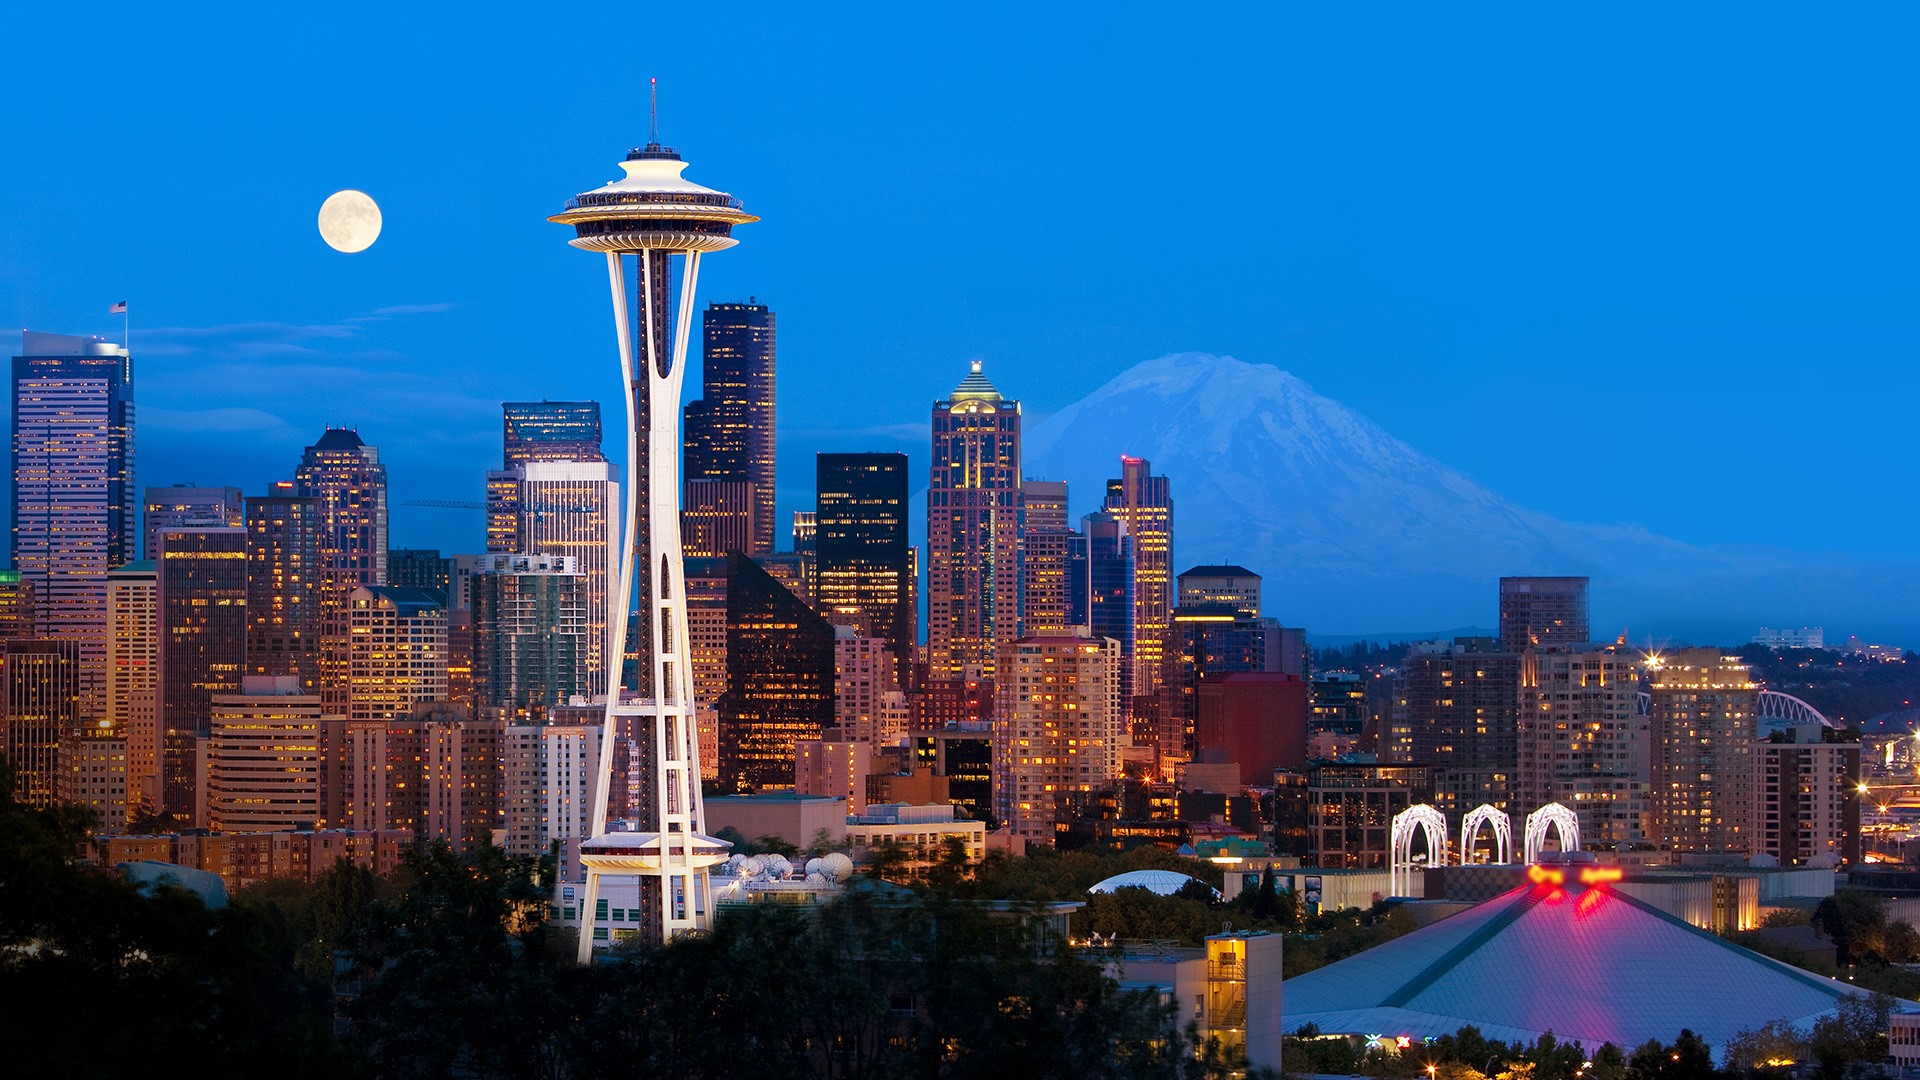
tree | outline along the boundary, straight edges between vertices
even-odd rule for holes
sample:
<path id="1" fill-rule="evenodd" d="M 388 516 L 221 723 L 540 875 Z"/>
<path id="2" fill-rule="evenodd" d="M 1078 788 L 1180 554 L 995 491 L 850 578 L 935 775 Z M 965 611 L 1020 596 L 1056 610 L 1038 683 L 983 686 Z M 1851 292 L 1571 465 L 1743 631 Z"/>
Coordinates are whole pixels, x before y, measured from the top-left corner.
<path id="1" fill-rule="evenodd" d="M 1812 916 L 1811 925 L 1835 944 L 1837 962 L 1844 966 L 1865 958 L 1860 947 L 1868 943 L 1879 945 L 1887 923 L 1885 904 L 1882 899 L 1863 892 L 1844 890 L 1822 900 Z"/>
<path id="2" fill-rule="evenodd" d="M 1808 1039 L 1791 1024 L 1783 1020 L 1774 1020 L 1753 1029 L 1740 1031 L 1729 1039 L 1724 1049 L 1725 1060 L 1730 1069 L 1744 1071 L 1779 1067 L 1808 1060 L 1811 1054 Z"/>
<path id="3" fill-rule="evenodd" d="M 1845 1074 L 1849 1065 L 1858 1062 L 1878 1060 L 1886 1056 L 1887 1042 L 1886 1038 L 1892 1006 L 1892 998 L 1879 994 L 1868 996 L 1854 994 L 1841 999 L 1834 1014 L 1816 1021 L 1808 1043 L 1808 1048 L 1822 1078 L 1838 1078 Z"/>
<path id="4" fill-rule="evenodd" d="M 1269 865 L 1264 869 L 1259 886 L 1251 905 L 1250 914 L 1256 920 L 1272 921 L 1279 919 L 1281 912 L 1277 894 L 1273 867 Z"/>

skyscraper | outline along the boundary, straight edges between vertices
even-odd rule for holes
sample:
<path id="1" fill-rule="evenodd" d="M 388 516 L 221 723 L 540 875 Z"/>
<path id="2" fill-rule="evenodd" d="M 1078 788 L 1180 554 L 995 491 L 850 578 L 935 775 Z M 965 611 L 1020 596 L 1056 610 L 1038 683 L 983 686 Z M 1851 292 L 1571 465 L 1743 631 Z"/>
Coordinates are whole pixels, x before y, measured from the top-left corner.
<path id="1" fill-rule="evenodd" d="M 758 556 L 774 551 L 775 473 L 775 314 L 750 298 L 748 303 L 714 302 L 703 313 L 702 398 L 685 406 L 685 474 L 687 480 L 745 481 L 753 487 L 751 547 L 745 553 Z"/>
<path id="2" fill-rule="evenodd" d="M 1060 797 L 1093 791 L 1120 775 L 1120 748 L 1126 740 L 1126 723 L 1118 712 L 1118 643 L 1079 634 L 1024 637 L 1002 645 L 996 689 L 993 766 L 994 816 L 1008 825 L 1015 836 L 1029 842 L 1052 844 Z"/>
<path id="3" fill-rule="evenodd" d="M 312 829 L 321 818 L 321 706 L 319 696 L 305 690 L 296 676 L 247 675 L 238 692 L 217 694 L 211 699 L 208 759 L 208 825 L 216 831 L 245 832 Z"/>
<path id="4" fill-rule="evenodd" d="M 1121 477 L 1109 480 L 1104 510 L 1125 523 L 1132 541 L 1135 573 L 1134 674 L 1131 689 L 1136 705 L 1154 699 L 1162 672 L 1163 643 L 1175 601 L 1172 562 L 1173 509 L 1169 480 L 1163 476 L 1153 476 L 1147 459 L 1121 456 Z"/>
<path id="5" fill-rule="evenodd" d="M 191 528 L 237 528 L 243 526 L 243 502 L 241 490 L 236 487 L 200 487 L 189 484 L 179 484 L 167 487 L 146 487 L 143 500 L 144 520 L 142 558 L 156 560 L 159 556 L 157 537 L 165 529 Z"/>
<path id="6" fill-rule="evenodd" d="M 472 578 L 475 704 L 483 708 L 498 708 L 515 721 L 543 716 L 549 707 L 564 703 L 583 690 L 587 628 L 585 582 L 570 556 L 492 555 L 484 558 Z"/>
<path id="7" fill-rule="evenodd" d="M 159 534 L 158 588 L 160 693 L 159 704 L 162 729 L 162 791 L 164 808 L 204 824 L 205 792 L 201 789 L 199 763 L 210 728 L 213 695 L 240 693 L 245 666 L 248 628 L 247 531 L 239 528 L 165 530 Z"/>
<path id="8" fill-rule="evenodd" d="M 389 721 L 409 715 L 415 706 L 446 698 L 446 611 L 434 597 L 419 589 L 389 586 L 362 586 L 351 595 L 349 614 L 351 634 L 349 718 L 355 721 Z"/>
<path id="9" fill-rule="evenodd" d="M 818 738 L 834 720 L 835 655 L 833 627 L 751 559 L 738 553 L 727 558 L 727 691 L 719 703 L 719 777 L 723 785 L 739 789 L 792 785 L 796 742 Z"/>
<path id="10" fill-rule="evenodd" d="M 757 220 L 733 196 L 688 182 L 678 152 L 659 143 L 657 136 L 628 154 L 621 179 L 571 199 L 551 220 L 575 228 L 572 246 L 604 254 L 616 319 L 616 339 L 626 391 L 628 496 L 618 533 L 624 546 L 610 598 L 614 611 L 603 735 L 581 860 L 586 875 L 578 959 L 589 962 L 595 938 L 596 901 L 602 873 L 639 874 L 642 936 L 657 942 L 711 927 L 713 905 L 707 869 L 724 858 L 725 844 L 708 836 L 699 782 L 698 709 L 693 697 L 684 573 L 680 551 L 679 403 L 685 373 L 686 346 L 702 256 L 733 246 L 732 227 Z M 608 831 L 616 733 L 623 722 L 643 749 L 628 756 L 647 765 L 639 791 L 619 801 L 618 812 L 630 819 L 630 831 Z M 643 700 L 628 703 L 623 676 L 628 607 L 637 585 L 640 599 L 635 686 Z"/>
<path id="11" fill-rule="evenodd" d="M 932 410 L 932 458 L 928 504 L 929 566 L 929 678 L 946 681 L 963 677 L 968 667 L 975 667 L 991 678 L 999 646 L 1018 637 L 1020 611 L 1019 551 L 1021 534 L 1021 415 L 1019 402 L 1005 399 L 984 375 L 980 361 L 973 361 L 969 375 Z"/>
<path id="12" fill-rule="evenodd" d="M 107 730 L 127 738 L 127 798 L 132 805 L 158 810 L 162 804 L 160 787 L 161 729 L 159 714 L 159 628 L 157 571 L 152 560 L 140 560 L 108 571 L 109 634 L 106 661 Z"/>
<path id="13" fill-rule="evenodd" d="M 1650 668 L 1650 707 L 1647 742 L 1650 760 L 1649 795 L 1649 840 L 1660 847 L 1680 852 L 1750 854 L 1755 845 L 1755 755 L 1760 687 L 1747 665 L 1717 649 L 1687 649 L 1668 654 Z"/>
<path id="14" fill-rule="evenodd" d="M 1029 480 L 1022 483 L 1023 529 L 1021 563 L 1023 636 L 1066 633 L 1073 627 L 1088 625 L 1088 547 L 1086 537 L 1067 527 L 1066 482 Z"/>
<path id="15" fill-rule="evenodd" d="M 137 528 L 134 471 L 134 418 L 131 361 L 123 348 L 88 338 L 25 332 L 22 353 L 13 363 L 11 524 L 13 565 L 35 592 L 35 634 L 78 643 L 80 712 L 89 721 L 105 716 L 106 572 L 133 559 Z"/>
<path id="16" fill-rule="evenodd" d="M 1436 803 L 1447 813 L 1465 813 L 1484 802 L 1523 815 L 1537 806 L 1510 806 L 1517 768 L 1521 655 L 1504 651 L 1490 638 L 1457 638 L 1450 646 L 1415 650 L 1402 662 L 1391 732 L 1382 735 L 1381 760 L 1430 765 Z"/>
<path id="17" fill-rule="evenodd" d="M 1134 716 L 1132 685 L 1135 640 L 1134 567 L 1132 539 L 1123 520 L 1103 510 L 1083 517 L 1083 531 L 1088 540 L 1089 620 L 1093 636 L 1113 639 L 1119 643 L 1120 655 L 1119 688 L 1122 716 Z"/>
<path id="18" fill-rule="evenodd" d="M 744 480 L 711 480 L 689 479 L 685 484 L 686 491 L 682 519 L 682 544 L 684 557 L 722 557 L 734 551 L 746 553 L 754 547 L 753 531 L 756 525 L 754 485 Z"/>
<path id="19" fill-rule="evenodd" d="M 388 524 L 386 471 L 375 448 L 365 444 L 354 430 L 329 428 L 315 444 L 307 448 L 295 475 L 296 494 L 319 499 L 322 520 L 319 605 L 321 638 L 319 689 L 328 714 L 344 713 L 347 699 L 348 630 L 350 597 L 356 588 L 385 584 Z"/>
<path id="20" fill-rule="evenodd" d="M 571 557 L 576 572 L 582 575 L 587 619 L 584 661 L 584 692 L 591 695 L 606 694 L 618 680 L 618 652 L 613 648 L 614 634 L 620 630 L 630 599 L 614 589 L 619 557 L 616 519 L 620 506 L 620 486 L 614 479 L 613 467 L 605 462 L 533 462 L 524 466 L 521 549 L 523 554 Z"/>
<path id="21" fill-rule="evenodd" d="M 1641 843 L 1647 802 L 1644 747 L 1645 721 L 1638 714 L 1639 673 L 1634 659 L 1613 649 L 1589 646 L 1523 652 L 1515 796 L 1525 812 L 1558 801 L 1577 813 L 1583 843 L 1591 845 Z"/>
<path id="22" fill-rule="evenodd" d="M 596 401 L 503 402 L 503 434 L 504 466 L 508 469 L 536 461 L 604 461 L 600 406 Z"/>
<path id="23" fill-rule="evenodd" d="M 244 503 L 247 561 L 247 621 L 246 672 L 253 675 L 296 677 L 304 694 L 319 694 L 323 571 L 322 544 L 326 531 L 322 499 L 294 494 L 294 484 L 279 481 L 268 496 L 247 498 Z"/>
<path id="24" fill-rule="evenodd" d="M 912 549 L 908 531 L 907 456 L 897 453 L 821 453 L 816 458 L 817 503 L 814 517 L 815 605 L 831 622 L 858 627 L 861 632 L 884 640 L 894 659 L 896 686 L 907 687 L 918 634 L 913 587 Z"/>
<path id="25" fill-rule="evenodd" d="M 1302 633 L 1280 626 L 1276 619 L 1254 617 L 1230 603 L 1212 603 L 1174 609 L 1163 639 L 1165 645 L 1157 721 L 1157 741 L 1162 779 L 1171 780 L 1175 763 L 1190 760 L 1197 749 L 1198 693 L 1204 683 L 1232 672 L 1282 673 L 1305 678 L 1299 662 L 1288 663 L 1296 648 L 1304 649 Z"/>
<path id="26" fill-rule="evenodd" d="M 1516 653 L 1529 648 L 1547 648 L 1583 644 L 1590 640 L 1588 596 L 1588 577 L 1501 577 L 1499 585 L 1499 633 L 1502 649 Z"/>
<path id="27" fill-rule="evenodd" d="M 33 584 L 23 579 L 19 570 L 0 570 L 0 641 L 32 637 L 34 633 L 35 606 Z"/>
<path id="28" fill-rule="evenodd" d="M 0 643 L 0 691 L 4 692 L 0 722 L 4 729 L 0 749 L 16 771 L 15 799 L 28 805 L 49 806 L 60 797 L 60 742 L 82 723 L 79 713 L 79 643 L 70 640 L 26 639 Z"/>

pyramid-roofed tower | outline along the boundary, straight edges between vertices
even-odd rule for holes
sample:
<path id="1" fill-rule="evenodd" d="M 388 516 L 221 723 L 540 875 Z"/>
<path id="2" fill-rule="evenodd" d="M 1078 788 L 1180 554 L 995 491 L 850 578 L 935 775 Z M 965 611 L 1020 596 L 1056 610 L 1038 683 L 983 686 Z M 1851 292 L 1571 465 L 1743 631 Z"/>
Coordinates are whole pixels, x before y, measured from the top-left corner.
<path id="1" fill-rule="evenodd" d="M 1737 1032 L 1782 1019 L 1805 1031 L 1856 988 L 1750 952 L 1605 885 L 1552 884 L 1550 879 L 1503 894 L 1451 918 L 1285 982 L 1285 1025 L 1290 1032 L 1310 1023 L 1323 1032 L 1424 1039 L 1449 1034 L 1471 1024 L 1489 1038 L 1531 1042 L 1550 1030 L 1561 1041 L 1580 1041 L 1590 1053 L 1609 1041 L 1629 1051 L 1651 1039 L 1669 1042 L 1687 1027 L 1720 1052 Z M 1897 1000 L 1895 1011 L 1920 1011 L 1920 1004 Z"/>

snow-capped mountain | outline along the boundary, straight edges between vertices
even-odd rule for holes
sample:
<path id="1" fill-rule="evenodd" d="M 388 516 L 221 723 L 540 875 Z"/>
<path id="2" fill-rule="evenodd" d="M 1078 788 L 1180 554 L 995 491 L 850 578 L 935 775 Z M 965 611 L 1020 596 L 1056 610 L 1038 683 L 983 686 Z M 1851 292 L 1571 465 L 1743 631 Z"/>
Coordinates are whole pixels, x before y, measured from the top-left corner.
<path id="1" fill-rule="evenodd" d="M 1276 367 L 1190 352 L 1140 363 L 1083 399 L 1028 429 L 1023 467 L 1027 476 L 1068 480 L 1076 512 L 1093 508 L 1123 453 L 1150 458 L 1155 473 L 1172 477 L 1177 570 L 1200 562 L 1237 562 L 1265 575 L 1268 614 L 1327 633 L 1493 621 L 1496 579 L 1503 574 L 1584 574 L 1593 577 L 1594 633 L 1608 638 L 1621 630 L 1741 638 L 1763 622 L 1842 620 L 1874 612 L 1883 626 L 1907 619 L 1914 593 L 1910 568 L 1833 568 L 1783 552 L 1695 547 L 1632 525 L 1577 525 L 1519 507 L 1394 437 L 1382 428 Z"/>

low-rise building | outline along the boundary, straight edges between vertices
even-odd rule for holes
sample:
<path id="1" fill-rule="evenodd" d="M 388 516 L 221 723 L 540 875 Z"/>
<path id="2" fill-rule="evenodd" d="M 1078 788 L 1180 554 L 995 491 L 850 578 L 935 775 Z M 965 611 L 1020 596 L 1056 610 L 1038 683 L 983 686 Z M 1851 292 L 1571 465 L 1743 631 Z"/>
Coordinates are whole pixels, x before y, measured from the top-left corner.
<path id="1" fill-rule="evenodd" d="M 908 874 L 917 874 L 941 864 L 945 859 L 951 843 L 958 842 L 968 864 L 979 862 L 985 856 L 986 830 L 984 822 L 956 818 L 952 804 L 918 805 L 887 804 L 870 806 L 862 814 L 848 818 L 845 834 L 856 862 L 872 862 L 876 849 L 890 845 L 902 858 L 901 869 Z"/>

